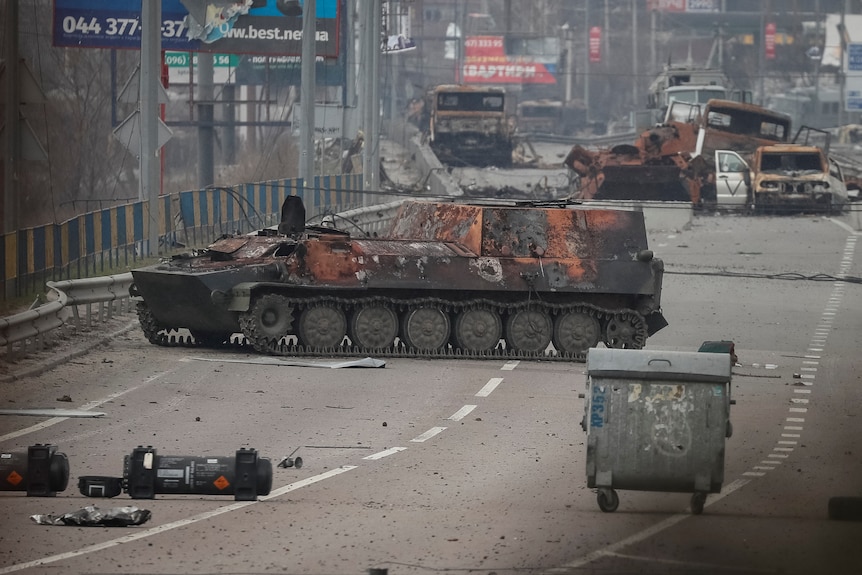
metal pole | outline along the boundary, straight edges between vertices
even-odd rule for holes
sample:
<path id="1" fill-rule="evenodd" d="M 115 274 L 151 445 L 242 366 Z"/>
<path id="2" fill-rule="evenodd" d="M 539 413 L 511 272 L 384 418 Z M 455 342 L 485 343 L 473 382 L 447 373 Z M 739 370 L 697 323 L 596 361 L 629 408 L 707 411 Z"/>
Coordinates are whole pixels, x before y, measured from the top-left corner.
<path id="1" fill-rule="evenodd" d="M 161 62 L 161 0 L 155 0 L 141 3 L 142 20 L 140 98 L 141 151 L 140 162 L 141 184 L 141 197 L 148 201 L 148 244 L 145 252 L 152 257 L 157 256 L 159 251 L 159 215 L 160 169 L 158 140 L 159 120 L 159 104 L 158 100 Z"/>
<path id="2" fill-rule="evenodd" d="M 361 96 L 362 104 L 362 125 L 365 138 L 362 151 L 363 179 L 363 191 L 373 190 L 371 181 L 372 171 L 372 157 L 371 148 L 374 143 L 372 136 L 372 118 L 374 109 L 373 98 L 373 85 L 375 80 L 370 73 L 370 69 L 374 42 L 372 36 L 372 22 L 374 15 L 374 0 L 364 0 L 362 5 L 364 9 L 362 13 L 361 38 L 361 68 L 363 72 L 363 88 Z M 363 195 L 363 205 L 367 205 L 367 196 Z"/>
<path id="3" fill-rule="evenodd" d="M 724 57 L 724 27 L 723 23 L 719 23 L 719 35 L 718 56 L 718 60 L 719 66 L 723 71 Z M 722 14 L 726 13 L 726 0 L 721 0 L 721 5 L 720 10 Z"/>
<path id="4" fill-rule="evenodd" d="M 235 85 L 231 83 L 226 83 L 223 87 L 223 113 L 226 124 L 224 142 L 224 149 L 223 162 L 230 165 L 236 163 L 236 151 L 237 131 L 236 122 L 237 118 L 236 109 L 236 92 Z"/>
<path id="5" fill-rule="evenodd" d="M 394 58 L 388 58 L 388 69 L 390 81 L 389 92 L 389 104 L 387 114 L 390 126 L 394 124 L 398 111 L 397 92 L 399 79 L 398 67 L 398 63 L 402 61 L 402 56 L 396 54 Z M 399 31 L 400 4 L 393 0 L 387 1 L 389 11 L 387 25 L 387 35 L 393 35 Z"/>
<path id="6" fill-rule="evenodd" d="M 764 106 L 765 98 L 765 24 L 766 6 L 764 4 L 761 10 L 760 25 L 759 58 L 760 93 L 759 98 L 759 104 Z"/>
<path id="7" fill-rule="evenodd" d="M 381 30 L 381 0 L 373 0 L 371 35 L 369 46 L 371 47 L 370 74 L 372 81 L 372 116 L 370 140 L 366 141 L 370 143 L 371 161 L 370 181 L 372 190 L 376 191 L 380 189 L 379 167 L 380 162 L 380 64 L 381 52 L 380 48 Z"/>
<path id="8" fill-rule="evenodd" d="M 355 2 L 343 2 L 342 9 L 346 19 L 346 41 L 342 51 L 345 63 L 345 82 L 342 97 L 342 155 L 347 148 L 347 137 L 356 137 L 353 133 L 348 131 L 348 126 L 352 129 L 356 124 L 356 113 L 358 112 L 356 82 L 356 70 L 354 62 L 356 61 L 356 13 L 357 7 Z"/>
<path id="9" fill-rule="evenodd" d="M 6 38 L 5 58 L 5 148 L 3 186 L 3 233 L 10 233 L 18 229 L 19 198 L 17 173 L 21 147 L 19 112 L 20 98 L 18 80 L 18 67 L 19 63 L 18 48 L 18 0 L 6 0 L 6 18 L 4 34 Z"/>
<path id="10" fill-rule="evenodd" d="M 200 52 L 197 54 L 198 88 L 198 184 L 201 188 L 214 184 L 214 128 L 213 124 L 214 118 L 214 86 L 213 53 Z"/>
<path id="11" fill-rule="evenodd" d="M 575 44 L 574 39 L 575 31 L 571 27 L 565 30 L 567 58 L 566 63 L 566 72 L 565 97 L 566 103 L 571 102 L 573 93 L 573 83 L 575 71 L 575 55 L 574 50 Z"/>
<path id="12" fill-rule="evenodd" d="M 303 179 L 306 190 L 311 189 L 311 194 L 306 194 L 304 199 L 308 215 L 313 215 L 315 211 L 313 190 L 314 182 L 314 161 L 315 157 L 314 142 L 315 115 L 316 53 L 315 41 L 316 35 L 316 0 L 305 0 L 303 7 L 302 51 L 301 64 L 301 88 L 300 95 L 302 115 L 301 126 L 301 145 L 299 169 L 299 177 Z"/>
<path id="13" fill-rule="evenodd" d="M 610 51 L 609 33 L 610 29 L 610 15 L 609 0 L 604 0 L 604 19 L 602 39 L 603 43 L 603 51 L 602 56 L 603 62 L 611 62 Z"/>
<path id="14" fill-rule="evenodd" d="M 824 48 L 819 48 L 820 52 L 819 52 L 815 61 L 815 88 L 813 101 L 814 117 L 816 120 L 818 126 L 822 125 L 820 109 L 820 64 L 822 59 L 823 51 L 825 47 L 825 38 L 823 44 Z M 820 13 L 820 0 L 815 0 L 815 7 L 818 38 L 821 30 L 825 31 L 825 26 L 821 20 Z"/>
<path id="15" fill-rule="evenodd" d="M 585 35 L 585 54 L 584 77 L 584 98 L 586 122 L 589 123 L 591 118 L 590 111 L 590 89 L 589 85 L 590 73 L 590 9 L 589 11 L 590 0 L 585 0 L 585 24 L 584 29 Z"/>
<path id="16" fill-rule="evenodd" d="M 841 53 L 840 76 L 840 101 L 838 113 L 838 125 L 841 126 L 844 124 L 844 115 L 846 103 L 845 93 L 846 91 L 846 74 L 847 64 L 846 53 L 847 47 L 846 43 L 847 35 L 845 24 L 845 14 L 850 8 L 850 0 L 845 0 L 840 17 L 841 39 L 840 37 Z"/>
<path id="17" fill-rule="evenodd" d="M 639 89 L 639 72 L 640 74 L 638 59 L 638 25 L 637 10 L 638 4 L 637 0 L 632 0 L 632 51 L 633 73 L 632 72 L 633 83 L 632 87 L 633 91 L 633 105 L 634 109 L 638 109 L 638 102 L 640 98 Z"/>
<path id="18" fill-rule="evenodd" d="M 461 84 L 465 83 L 463 74 L 464 70 L 467 30 L 466 32 L 467 13 L 466 0 L 460 0 L 458 8 L 458 20 L 459 36 L 456 41 L 457 50 L 456 57 L 456 83 Z"/>
<path id="19" fill-rule="evenodd" d="M 657 17 L 656 11 L 654 8 L 650 14 L 650 70 L 652 74 L 657 74 L 657 62 L 656 39 Z"/>

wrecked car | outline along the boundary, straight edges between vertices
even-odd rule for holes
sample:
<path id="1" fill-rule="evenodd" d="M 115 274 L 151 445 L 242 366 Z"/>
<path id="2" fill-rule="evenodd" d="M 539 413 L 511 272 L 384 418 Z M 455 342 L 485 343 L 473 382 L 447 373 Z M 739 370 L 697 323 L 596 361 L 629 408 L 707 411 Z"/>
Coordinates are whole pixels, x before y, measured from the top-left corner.
<path id="1" fill-rule="evenodd" d="M 748 163 L 737 152 L 727 150 L 717 151 L 717 202 L 719 206 L 732 204 L 743 205 L 747 203 L 757 212 L 772 213 L 807 211 L 828 212 L 841 212 L 850 198 L 840 166 L 819 147 L 785 144 L 758 147 Z"/>

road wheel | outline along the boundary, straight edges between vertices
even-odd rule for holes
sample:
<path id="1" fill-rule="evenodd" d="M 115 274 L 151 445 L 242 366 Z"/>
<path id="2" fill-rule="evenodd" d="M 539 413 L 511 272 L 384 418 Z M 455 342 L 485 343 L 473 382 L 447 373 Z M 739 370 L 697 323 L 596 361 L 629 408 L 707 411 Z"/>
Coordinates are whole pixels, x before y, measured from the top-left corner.
<path id="1" fill-rule="evenodd" d="M 422 351 L 435 351 L 443 348 L 449 340 L 450 334 L 450 321 L 446 313 L 439 309 L 428 307 L 422 307 L 409 310 L 403 318 L 402 327 L 402 336 L 407 346 Z"/>
<path id="2" fill-rule="evenodd" d="M 390 308 L 381 304 L 369 304 L 361 307 L 355 311 L 351 319 L 350 332 L 350 338 L 354 346 L 364 349 L 383 349 L 391 346 L 398 333 L 398 319 L 396 313 Z"/>
<path id="3" fill-rule="evenodd" d="M 566 312 L 557 316 L 554 325 L 554 333 L 553 342 L 558 351 L 573 353 L 584 353 L 588 349 L 596 346 L 601 339 L 601 328 L 598 319 L 585 312 Z"/>
<path id="4" fill-rule="evenodd" d="M 313 348 L 326 349 L 340 346 L 346 334 L 347 321 L 344 312 L 334 304 L 325 303 L 314 305 L 302 311 L 299 317 L 297 335 L 300 344 Z"/>
<path id="5" fill-rule="evenodd" d="M 624 312 L 615 314 L 608 322 L 605 329 L 605 343 L 608 348 L 627 349 L 640 349 L 644 346 L 647 335 L 645 322 L 641 316 L 634 312 Z"/>
<path id="6" fill-rule="evenodd" d="M 269 353 L 273 347 L 277 345 L 281 338 L 289 334 L 293 321 L 293 307 L 285 297 L 275 294 L 265 294 L 255 300 L 249 310 L 240 316 L 240 324 L 243 334 L 248 342 L 260 353 Z"/>
<path id="7" fill-rule="evenodd" d="M 465 310 L 459 313 L 455 321 L 454 334 L 454 340 L 457 347 L 469 351 L 486 351 L 494 349 L 502 338 L 502 321 L 498 314 L 492 310 L 483 308 Z"/>
<path id="8" fill-rule="evenodd" d="M 552 338 L 552 320 L 547 312 L 537 309 L 527 309 L 515 311 L 506 321 L 506 341 L 513 350 L 527 352 L 542 352 L 547 348 Z"/>

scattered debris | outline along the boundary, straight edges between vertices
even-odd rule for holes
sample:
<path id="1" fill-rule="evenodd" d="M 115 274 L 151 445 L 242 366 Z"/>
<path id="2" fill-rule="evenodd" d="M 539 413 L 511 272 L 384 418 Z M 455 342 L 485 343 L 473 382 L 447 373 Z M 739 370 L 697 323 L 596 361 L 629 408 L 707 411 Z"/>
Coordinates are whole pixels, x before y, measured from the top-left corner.
<path id="1" fill-rule="evenodd" d="M 132 506 L 116 507 L 105 510 L 101 510 L 94 506 L 87 506 L 79 510 L 61 515 L 39 514 L 31 516 L 31 520 L 40 525 L 55 525 L 122 527 L 145 524 L 151 517 L 151 511 Z"/>
<path id="2" fill-rule="evenodd" d="M 230 363 L 243 363 L 261 365 L 266 365 L 327 368 L 331 369 L 360 367 L 365 368 L 380 368 L 385 367 L 386 363 L 385 361 L 368 357 L 356 360 L 342 361 L 330 362 L 332 361 L 317 362 L 305 361 L 285 360 L 269 357 L 252 358 L 239 360 L 237 359 L 210 358 L 192 357 L 193 360 L 202 361 Z"/>
<path id="3" fill-rule="evenodd" d="M 287 468 L 294 467 L 297 469 L 301 469 L 303 462 L 302 458 L 298 456 L 295 458 L 292 456 L 301 448 L 297 447 L 289 455 L 284 457 L 277 465 L 277 467 L 282 468 Z"/>

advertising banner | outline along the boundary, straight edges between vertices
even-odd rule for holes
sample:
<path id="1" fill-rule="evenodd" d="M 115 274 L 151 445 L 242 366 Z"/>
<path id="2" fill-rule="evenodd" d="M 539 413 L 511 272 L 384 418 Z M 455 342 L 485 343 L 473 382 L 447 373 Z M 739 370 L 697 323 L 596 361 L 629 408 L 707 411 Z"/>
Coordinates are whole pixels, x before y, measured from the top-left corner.
<path id="1" fill-rule="evenodd" d="M 857 112 L 862 111 L 862 43 L 851 42 L 847 46 L 847 55 L 845 59 L 844 71 L 845 75 L 845 111 L 852 112 Z"/>
<path id="2" fill-rule="evenodd" d="M 233 25 L 225 24 L 220 38 L 208 43 L 189 37 L 188 11 L 179 0 L 162 0 L 162 49 L 176 51 L 198 51 L 228 54 L 269 54 L 283 56 L 301 56 L 302 17 L 286 16 L 280 11 L 276 0 L 255 0 L 246 14 L 239 15 Z M 55 46 L 63 47 L 140 49 L 141 39 L 141 0 L 54 0 L 53 41 Z M 339 24 L 340 0 L 317 0 L 317 24 L 316 52 L 319 57 L 337 58 L 339 54 Z"/>
<path id="3" fill-rule="evenodd" d="M 601 28 L 597 26 L 594 26 L 589 29 L 589 61 L 592 63 L 597 63 L 601 62 L 601 36 L 602 32 Z"/>
<path id="4" fill-rule="evenodd" d="M 520 57 L 510 56 L 505 53 L 504 36 L 468 36 L 465 41 L 465 53 L 462 82 L 470 84 L 556 84 L 556 79 L 551 68 L 547 65 L 526 57 Z"/>
<path id="5" fill-rule="evenodd" d="M 170 85 L 195 83 L 198 54 L 187 52 L 166 52 L 164 56 L 164 62 L 168 69 Z M 218 84 L 234 83 L 234 72 L 241 57 L 233 54 L 213 54 L 213 81 Z"/>
<path id="6" fill-rule="evenodd" d="M 765 59 L 775 59 L 776 55 L 775 50 L 776 24 L 770 22 L 765 25 L 764 38 Z"/>
<path id="7" fill-rule="evenodd" d="M 700 13 L 703 12 L 718 12 L 720 9 L 720 4 L 718 0 L 647 0 L 647 9 L 651 11 Z"/>
<path id="8" fill-rule="evenodd" d="M 300 57 L 285 56 L 247 55 L 240 58 L 235 71 L 235 83 L 245 85 L 296 86 L 301 86 L 301 61 Z M 315 73 L 317 86 L 338 86 L 343 85 L 345 76 L 345 65 L 340 61 L 319 58 L 316 63 Z"/>

